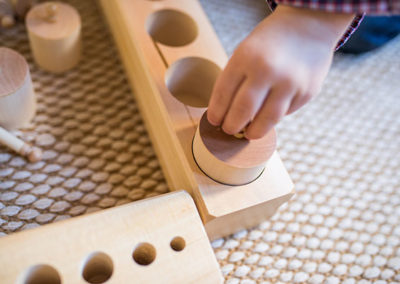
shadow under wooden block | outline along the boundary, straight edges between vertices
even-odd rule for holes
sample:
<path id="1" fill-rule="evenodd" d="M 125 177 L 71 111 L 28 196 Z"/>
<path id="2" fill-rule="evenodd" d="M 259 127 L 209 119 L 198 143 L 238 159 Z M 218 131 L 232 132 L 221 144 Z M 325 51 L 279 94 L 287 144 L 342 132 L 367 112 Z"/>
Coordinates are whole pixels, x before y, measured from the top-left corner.
<path id="1" fill-rule="evenodd" d="M 257 224 L 271 215 L 273 211 L 293 195 L 293 184 L 277 153 L 273 154 L 259 178 L 248 184 L 237 186 L 228 186 L 214 181 L 204 174 L 195 163 L 192 153 L 192 141 L 206 106 L 214 83 L 220 71 L 227 62 L 227 56 L 200 5 L 197 0 L 136 1 L 132 0 L 99 0 L 118 47 L 128 77 L 135 94 L 136 99 L 170 189 L 184 189 L 190 192 L 195 201 L 210 238 L 217 238 Z"/>
<path id="2" fill-rule="evenodd" d="M 159 283 L 222 283 L 222 277 L 219 268 L 193 201 L 189 194 L 183 191 L 179 191 L 82 216 L 6 236 L 0 239 L 0 283 L 44 283 L 48 284 L 67 283 Z"/>

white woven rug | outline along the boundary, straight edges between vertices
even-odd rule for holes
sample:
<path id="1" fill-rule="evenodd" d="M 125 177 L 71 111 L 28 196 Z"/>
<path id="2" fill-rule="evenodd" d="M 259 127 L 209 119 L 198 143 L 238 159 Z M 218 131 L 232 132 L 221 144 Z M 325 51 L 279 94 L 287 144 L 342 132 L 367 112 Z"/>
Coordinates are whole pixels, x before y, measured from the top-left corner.
<path id="1" fill-rule="evenodd" d="M 337 56 L 322 92 L 318 98 L 296 114 L 288 117 L 278 127 L 279 151 L 296 185 L 297 195 L 270 220 L 251 230 L 244 231 L 212 243 L 227 283 L 400 283 L 400 44 L 400 37 L 378 51 L 358 57 Z M 29 61 L 39 105 L 32 129 L 18 134 L 45 149 L 44 161 L 34 164 L 30 164 L 0 146 L 0 233 L 6 234 L 167 192 L 167 187 L 110 37 L 105 36 L 106 27 L 93 1 L 69 0 L 80 12 L 83 18 L 84 58 L 79 67 L 63 76 L 49 74 L 38 69 L 33 63 L 23 25 L 0 31 L 0 45 L 11 47 L 22 53 Z M 267 8 L 263 0 L 237 0 L 231 1 L 201 0 L 228 54 L 266 14 Z"/>

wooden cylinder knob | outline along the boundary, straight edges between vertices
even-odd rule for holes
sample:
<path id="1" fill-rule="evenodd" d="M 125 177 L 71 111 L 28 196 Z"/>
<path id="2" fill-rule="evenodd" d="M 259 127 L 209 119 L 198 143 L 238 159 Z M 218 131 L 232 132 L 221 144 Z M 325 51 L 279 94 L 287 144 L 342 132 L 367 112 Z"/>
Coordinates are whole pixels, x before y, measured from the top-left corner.
<path id="1" fill-rule="evenodd" d="M 0 28 L 5 27 L 3 28 L 8 28 L 14 26 L 15 22 L 13 7 L 11 3 L 7 0 L 0 0 Z"/>
<path id="2" fill-rule="evenodd" d="M 32 146 L 13 135 L 1 127 L 0 128 L 0 144 L 2 144 L 6 146 L 25 157 L 27 157 L 29 161 L 34 163 L 35 162 L 40 161 L 42 157 L 42 152 L 39 148 L 33 147 Z"/>
<path id="3" fill-rule="evenodd" d="M 11 49 L 3 47 L 0 47 L 0 126 L 1 126 L 7 129 L 15 129 L 28 126 L 36 111 L 36 102 L 28 64 L 23 56 Z"/>
<path id="4" fill-rule="evenodd" d="M 274 130 L 270 131 L 267 135 L 260 139 L 254 140 L 248 140 L 244 138 L 239 138 L 225 133 L 218 127 L 213 126 L 208 122 L 206 112 L 202 117 L 194 137 L 192 147 L 194 159 L 201 170 L 208 176 L 214 180 L 221 183 L 231 185 L 241 185 L 250 183 L 259 177 L 263 171 L 268 160 L 276 149 L 276 135 Z"/>
<path id="5" fill-rule="evenodd" d="M 66 71 L 76 66 L 80 59 L 81 51 L 81 20 L 79 14 L 75 8 L 67 4 L 58 2 L 46 2 L 32 8 L 27 14 L 26 23 L 32 52 L 36 63 L 45 70 L 57 73 Z"/>

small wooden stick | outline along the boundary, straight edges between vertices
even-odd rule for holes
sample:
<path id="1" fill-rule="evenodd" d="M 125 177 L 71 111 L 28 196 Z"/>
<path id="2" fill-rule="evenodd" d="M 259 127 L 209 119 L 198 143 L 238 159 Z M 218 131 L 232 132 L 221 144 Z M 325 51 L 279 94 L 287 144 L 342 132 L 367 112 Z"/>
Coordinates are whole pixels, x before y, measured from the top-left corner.
<path id="1" fill-rule="evenodd" d="M 238 139 L 241 139 L 245 137 L 245 132 L 247 128 L 248 127 L 243 128 L 242 130 L 235 134 L 233 134 L 234 137 Z M 217 131 L 223 131 L 221 127 L 219 127 L 218 126 Z"/>
<path id="2" fill-rule="evenodd" d="M 241 131 L 235 134 L 234 133 L 234 137 L 239 138 L 237 139 L 241 139 L 245 137 L 245 130 L 241 130 Z"/>
<path id="3" fill-rule="evenodd" d="M 47 3 L 45 4 L 41 4 L 45 6 L 40 9 L 35 11 L 36 16 L 45 21 L 49 23 L 53 23 L 56 21 L 56 17 L 58 8 L 57 4 L 53 3 Z"/>
<path id="4" fill-rule="evenodd" d="M 241 131 L 235 134 L 234 133 L 234 137 L 238 138 L 239 139 L 245 138 L 245 133 L 247 129 L 247 128 L 250 123 L 248 125 L 244 127 Z"/>
<path id="5" fill-rule="evenodd" d="M 35 147 L 32 146 L 13 135 L 2 127 L 0 127 L 0 143 L 3 144 L 11 149 L 25 157 L 27 157 L 29 161 L 33 163 L 36 162 L 40 161 L 42 157 L 42 152 L 39 148 Z"/>

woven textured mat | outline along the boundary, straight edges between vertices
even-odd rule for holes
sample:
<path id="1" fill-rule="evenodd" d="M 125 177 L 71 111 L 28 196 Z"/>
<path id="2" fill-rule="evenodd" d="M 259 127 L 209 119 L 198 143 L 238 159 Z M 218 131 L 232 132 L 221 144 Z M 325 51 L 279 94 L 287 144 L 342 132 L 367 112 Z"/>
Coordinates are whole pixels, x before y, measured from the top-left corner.
<path id="1" fill-rule="evenodd" d="M 227 283 L 400 283 L 400 42 L 400 37 L 381 49 L 363 56 L 337 56 L 319 97 L 295 114 L 286 118 L 277 128 L 280 154 L 296 185 L 297 193 L 273 218 L 248 231 L 242 231 L 232 236 L 211 242 Z M 84 57 L 79 67 L 62 75 L 49 74 L 37 68 L 33 63 L 23 24 L 0 32 L 0 45 L 11 47 L 24 55 L 29 62 L 38 102 L 38 110 L 31 129 L 16 133 L 44 149 L 44 160 L 33 165 L 0 146 L 0 234 L 6 234 L 167 192 L 167 186 L 123 72 L 116 50 L 94 1 L 70 0 L 83 17 Z M 201 0 L 228 54 L 266 14 L 266 6 L 263 0 L 236 0 L 232 1 Z"/>

